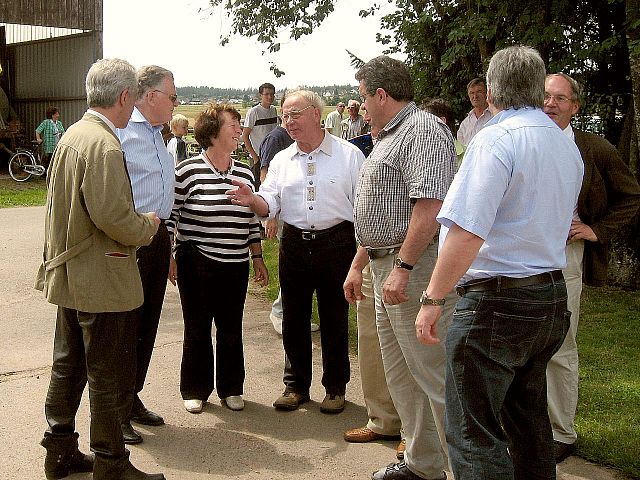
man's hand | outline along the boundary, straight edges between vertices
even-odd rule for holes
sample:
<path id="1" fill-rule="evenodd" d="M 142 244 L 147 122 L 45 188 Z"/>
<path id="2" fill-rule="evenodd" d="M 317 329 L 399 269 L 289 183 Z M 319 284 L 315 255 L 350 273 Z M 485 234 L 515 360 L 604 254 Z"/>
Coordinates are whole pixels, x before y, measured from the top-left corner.
<path id="1" fill-rule="evenodd" d="M 248 185 L 243 182 L 236 180 L 232 180 L 232 184 L 238 187 L 237 189 L 233 190 L 229 190 L 225 192 L 225 193 L 233 204 L 239 205 L 246 206 L 251 208 L 255 202 L 255 195 L 252 190 Z"/>
<path id="2" fill-rule="evenodd" d="M 271 218 L 273 219 L 269 219 L 264 222 L 265 234 L 267 238 L 271 239 L 275 238 L 277 233 L 278 227 L 278 222 L 276 218 Z"/>
<path id="3" fill-rule="evenodd" d="M 362 300 L 363 296 L 362 291 L 362 280 L 363 282 L 362 272 L 356 268 L 351 267 L 349 270 L 347 276 L 343 285 L 344 295 L 349 304 L 355 305 L 357 300 Z"/>
<path id="4" fill-rule="evenodd" d="M 597 243 L 598 239 L 595 233 L 590 226 L 579 221 L 573 220 L 571 225 L 567 243 L 572 243 L 579 240 L 585 240 Z"/>
<path id="5" fill-rule="evenodd" d="M 177 264 L 172 254 L 170 256 L 170 262 L 168 276 L 169 281 L 175 286 L 176 285 L 176 281 L 178 277 L 178 273 Z"/>
<path id="6" fill-rule="evenodd" d="M 253 259 L 253 263 L 254 275 L 255 280 L 260 286 L 264 287 L 268 285 L 269 281 L 269 276 L 267 268 L 262 258 Z"/>
<path id="7" fill-rule="evenodd" d="M 161 223 L 160 219 L 155 212 L 147 212 L 149 213 L 145 213 L 144 215 L 151 219 L 156 226 L 157 226 Z"/>
<path id="8" fill-rule="evenodd" d="M 421 343 L 426 344 L 436 344 L 440 342 L 437 333 L 437 324 L 442 312 L 441 306 L 429 305 L 423 305 L 420 309 L 416 318 L 415 323 L 417 340 Z"/>
<path id="9" fill-rule="evenodd" d="M 383 301 L 390 305 L 396 305 L 407 301 L 408 297 L 406 294 L 406 290 L 408 283 L 410 272 L 406 269 L 394 267 L 384 283 L 383 290 Z"/>

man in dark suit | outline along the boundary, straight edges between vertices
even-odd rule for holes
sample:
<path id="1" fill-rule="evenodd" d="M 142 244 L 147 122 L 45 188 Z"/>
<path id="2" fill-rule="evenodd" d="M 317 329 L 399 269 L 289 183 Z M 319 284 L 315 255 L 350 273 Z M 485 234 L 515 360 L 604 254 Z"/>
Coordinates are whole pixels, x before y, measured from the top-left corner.
<path id="1" fill-rule="evenodd" d="M 573 453 L 577 436 L 574 425 L 578 394 L 578 355 L 576 341 L 582 284 L 600 286 L 606 284 L 608 262 L 609 242 L 616 231 L 633 220 L 640 205 L 640 188 L 635 178 L 613 145 L 598 135 L 571 129 L 571 118 L 579 111 L 581 91 L 579 84 L 566 74 L 551 74 L 546 77 L 544 111 L 569 137 L 575 140 L 584 162 L 584 175 L 577 207 L 567 241 L 567 267 L 563 272 L 567 284 L 568 306 L 571 313 L 571 327 L 562 346 L 549 362 L 547 372 L 549 414 L 556 446 L 556 463 L 560 462 Z"/>
<path id="2" fill-rule="evenodd" d="M 44 291 L 48 301 L 58 306 L 50 383 L 45 404 L 45 415 L 49 426 L 41 443 L 46 448 L 45 475 L 48 480 L 63 478 L 74 472 L 93 471 L 93 480 L 164 480 L 164 474 L 144 474 L 130 463 L 120 426 L 121 416 L 133 397 L 135 381 L 135 325 L 134 310 L 143 303 L 143 289 L 136 262 L 136 247 L 151 243 L 160 222 L 155 212 L 140 214 L 135 212 L 129 179 L 120 143 L 115 132 L 116 127 L 124 127 L 129 119 L 138 94 L 134 68 L 125 60 L 105 59 L 97 62 L 90 68 L 86 80 L 88 110 L 80 121 L 72 125 L 58 144 L 49 169 L 43 262 L 38 273 L 36 288 Z M 78 449 L 78 435 L 75 431 L 75 418 L 86 383 L 88 383 L 91 416 L 90 445 L 95 457 L 82 454 Z"/>

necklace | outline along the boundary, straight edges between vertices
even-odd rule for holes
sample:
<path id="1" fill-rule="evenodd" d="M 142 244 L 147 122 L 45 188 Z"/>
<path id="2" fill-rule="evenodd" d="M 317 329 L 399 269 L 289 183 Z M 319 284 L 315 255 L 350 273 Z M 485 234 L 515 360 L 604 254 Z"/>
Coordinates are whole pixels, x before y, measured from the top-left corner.
<path id="1" fill-rule="evenodd" d="M 212 160 L 208 157 L 207 153 L 203 151 L 203 154 L 205 158 L 212 167 L 217 174 L 223 178 L 226 178 L 231 171 L 233 164 L 233 159 L 230 159 L 229 166 L 224 170 L 219 170 L 215 165 Z"/>

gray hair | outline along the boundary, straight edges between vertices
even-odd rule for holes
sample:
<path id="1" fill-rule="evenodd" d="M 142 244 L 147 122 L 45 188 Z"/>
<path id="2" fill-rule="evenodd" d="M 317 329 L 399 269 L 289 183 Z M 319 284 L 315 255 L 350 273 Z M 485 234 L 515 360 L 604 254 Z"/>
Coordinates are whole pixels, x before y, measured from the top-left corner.
<path id="1" fill-rule="evenodd" d="M 487 84 L 491 91 L 491 101 L 494 106 L 500 109 L 532 107 L 542 108 L 544 103 L 544 97 L 545 65 L 537 50 L 527 46 L 511 46 L 503 49 L 495 53 L 491 59 L 487 72 Z"/>
<path id="2" fill-rule="evenodd" d="M 127 89 L 136 98 L 138 91 L 135 68 L 127 61 L 120 59 L 113 58 L 99 60 L 92 65 L 87 74 L 85 83 L 87 96 L 87 104 L 89 108 L 110 108 L 116 104 L 121 94 Z"/>
<path id="3" fill-rule="evenodd" d="M 373 96 L 378 88 L 382 88 L 389 96 L 398 101 L 411 101 L 414 97 L 413 83 L 407 66 L 401 61 L 392 58 L 385 55 L 381 55 L 364 64 L 357 72 L 355 76 L 356 80 L 363 82 L 366 93 Z"/>
<path id="4" fill-rule="evenodd" d="M 150 90 L 157 88 L 166 78 L 174 79 L 172 72 L 162 67 L 154 65 L 148 65 L 140 68 L 137 72 L 138 87 L 141 97 Z"/>
<path id="5" fill-rule="evenodd" d="M 552 77 L 558 76 L 564 78 L 570 85 L 572 92 L 572 100 L 580 104 L 582 103 L 582 88 L 578 82 L 574 79 L 568 75 L 563 73 L 555 73 L 553 74 L 548 74 L 545 79 L 546 80 Z"/>
<path id="6" fill-rule="evenodd" d="M 294 90 L 289 90 L 285 92 L 284 96 L 287 98 L 296 95 L 301 97 L 308 101 L 309 103 L 322 112 L 325 105 L 325 103 L 321 97 L 316 93 L 312 91 L 303 89 L 298 89 Z"/>

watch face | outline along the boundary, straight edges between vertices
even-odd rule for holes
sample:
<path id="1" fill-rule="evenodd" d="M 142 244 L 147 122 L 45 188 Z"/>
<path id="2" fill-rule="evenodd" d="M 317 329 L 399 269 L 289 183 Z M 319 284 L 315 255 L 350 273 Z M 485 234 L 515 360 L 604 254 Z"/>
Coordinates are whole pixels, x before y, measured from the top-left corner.
<path id="1" fill-rule="evenodd" d="M 402 261 L 400 257 L 397 257 L 395 260 L 395 266 L 400 267 L 402 265 Z"/>

